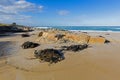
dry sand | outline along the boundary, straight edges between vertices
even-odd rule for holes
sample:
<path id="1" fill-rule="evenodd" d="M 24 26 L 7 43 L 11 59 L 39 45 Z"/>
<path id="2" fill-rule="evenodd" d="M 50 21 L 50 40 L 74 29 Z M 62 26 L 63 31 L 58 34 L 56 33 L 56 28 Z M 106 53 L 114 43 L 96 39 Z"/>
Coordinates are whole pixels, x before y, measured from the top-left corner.
<path id="1" fill-rule="evenodd" d="M 17 47 L 17 50 L 13 50 L 12 55 L 10 56 L 1 57 L 0 60 L 0 80 L 120 80 L 120 75 L 119 77 L 120 71 L 120 33 L 109 33 L 111 35 L 106 35 L 107 33 L 88 33 L 88 34 L 96 36 L 98 36 L 100 35 L 105 37 L 110 40 L 111 40 L 111 43 L 109 44 L 102 44 L 92 45 L 87 49 L 75 53 L 73 52 L 66 52 L 65 55 L 65 60 L 62 61 L 56 64 L 48 65 L 48 63 L 40 63 L 38 59 L 32 59 L 30 58 L 34 58 L 33 53 L 35 49 L 42 48 L 41 46 L 47 47 L 47 48 L 51 47 L 55 47 L 54 45 L 48 46 L 50 44 L 45 45 L 43 44 L 39 47 L 32 49 L 23 50 L 20 46 L 24 41 L 36 41 L 34 40 L 38 37 L 36 35 L 32 35 L 31 37 L 26 38 L 22 38 L 19 34 L 15 36 L 8 37 L 4 37 L 0 38 L 0 42 L 11 41 L 14 43 L 15 47 Z M 35 33 L 34 32 L 30 34 L 37 34 Z M 3 45 L 0 45 L 0 49 L 1 47 Z"/>

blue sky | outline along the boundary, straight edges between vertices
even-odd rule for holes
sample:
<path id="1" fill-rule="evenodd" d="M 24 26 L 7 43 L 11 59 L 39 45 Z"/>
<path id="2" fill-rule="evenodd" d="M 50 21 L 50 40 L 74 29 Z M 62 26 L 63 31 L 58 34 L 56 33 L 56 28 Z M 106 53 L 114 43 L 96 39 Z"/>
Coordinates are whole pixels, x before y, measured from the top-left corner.
<path id="1" fill-rule="evenodd" d="M 69 26 L 92 26 L 90 25 L 97 26 L 105 26 L 103 25 L 112 26 L 116 26 L 120 25 L 120 0 L 1 0 L 0 3 L 0 22 L 3 23 L 10 23 L 15 22 L 19 24 L 27 25 L 44 26 L 56 26 L 60 25 Z"/>

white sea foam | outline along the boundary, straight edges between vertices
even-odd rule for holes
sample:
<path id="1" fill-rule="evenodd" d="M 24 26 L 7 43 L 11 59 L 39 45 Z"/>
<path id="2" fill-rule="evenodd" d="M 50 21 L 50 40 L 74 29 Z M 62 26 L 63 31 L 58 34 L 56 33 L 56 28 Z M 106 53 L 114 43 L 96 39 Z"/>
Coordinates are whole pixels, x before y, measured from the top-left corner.
<path id="1" fill-rule="evenodd" d="M 37 27 L 35 28 L 45 29 L 52 28 L 50 27 Z"/>
<path id="2" fill-rule="evenodd" d="M 93 30 L 68 30 L 70 31 L 77 32 L 81 31 L 82 32 L 105 32 L 116 33 L 120 33 L 120 31 L 113 31 L 111 30 L 105 31 Z"/>

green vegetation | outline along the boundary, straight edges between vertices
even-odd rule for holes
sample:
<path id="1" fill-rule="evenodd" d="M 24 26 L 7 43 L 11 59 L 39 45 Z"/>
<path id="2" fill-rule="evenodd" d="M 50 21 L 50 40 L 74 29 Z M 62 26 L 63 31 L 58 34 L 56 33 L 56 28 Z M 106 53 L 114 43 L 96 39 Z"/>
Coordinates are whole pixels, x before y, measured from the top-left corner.
<path id="1" fill-rule="evenodd" d="M 6 24 L 0 23 L 0 26 L 9 26 L 9 24 Z"/>
<path id="2" fill-rule="evenodd" d="M 12 24 L 8 24 L 0 23 L 0 27 L 10 26 L 17 27 L 24 27 L 26 26 L 16 24 L 14 21 Z"/>

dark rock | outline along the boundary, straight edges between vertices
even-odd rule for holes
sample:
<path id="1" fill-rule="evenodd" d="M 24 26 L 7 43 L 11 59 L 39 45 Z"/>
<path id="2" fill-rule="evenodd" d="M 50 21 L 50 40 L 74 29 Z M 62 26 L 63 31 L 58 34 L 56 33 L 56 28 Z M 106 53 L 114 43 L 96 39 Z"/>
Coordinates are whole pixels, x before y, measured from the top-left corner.
<path id="1" fill-rule="evenodd" d="M 28 32 L 33 30 L 28 29 L 30 30 L 24 30 L 25 27 L 19 26 L 8 25 L 6 26 L 0 26 L 0 32 L 11 32 L 15 33 L 20 32 Z"/>
<path id="2" fill-rule="evenodd" d="M 28 34 L 23 34 L 20 36 L 25 37 L 30 37 L 30 35 Z"/>
<path id="3" fill-rule="evenodd" d="M 87 34 L 89 33 L 87 32 L 81 32 Z"/>
<path id="4" fill-rule="evenodd" d="M 105 43 L 110 43 L 110 41 L 109 40 L 105 40 Z"/>
<path id="5" fill-rule="evenodd" d="M 40 32 L 38 36 L 39 37 L 41 37 L 43 34 L 43 32 Z"/>
<path id="6" fill-rule="evenodd" d="M 108 33 L 104 34 L 107 35 L 111 35 Z"/>
<path id="7" fill-rule="evenodd" d="M 35 43 L 27 41 L 28 42 L 24 42 L 22 45 L 22 48 L 25 49 L 30 48 L 34 48 L 40 45 L 37 43 Z"/>
<path id="8" fill-rule="evenodd" d="M 84 45 L 75 45 L 67 46 L 63 46 L 61 47 L 65 50 L 67 50 L 76 51 L 74 52 L 85 49 L 89 46 L 86 44 L 82 44 Z"/>
<path id="9" fill-rule="evenodd" d="M 63 39 L 59 42 L 62 43 L 66 43 L 71 41 L 64 39 Z"/>
<path id="10" fill-rule="evenodd" d="M 61 39 L 66 35 L 61 34 L 57 34 L 54 36 L 58 39 L 57 40 Z"/>
<path id="11" fill-rule="evenodd" d="M 58 50 L 54 49 L 46 49 L 42 50 L 37 50 L 39 51 L 35 50 L 34 54 L 36 58 L 38 58 L 42 61 L 53 63 L 58 63 L 56 62 L 60 61 L 64 59 L 64 56 L 62 52 Z"/>
<path id="12" fill-rule="evenodd" d="M 97 36 L 99 37 L 106 38 L 104 37 L 100 35 L 101 36 Z"/>

